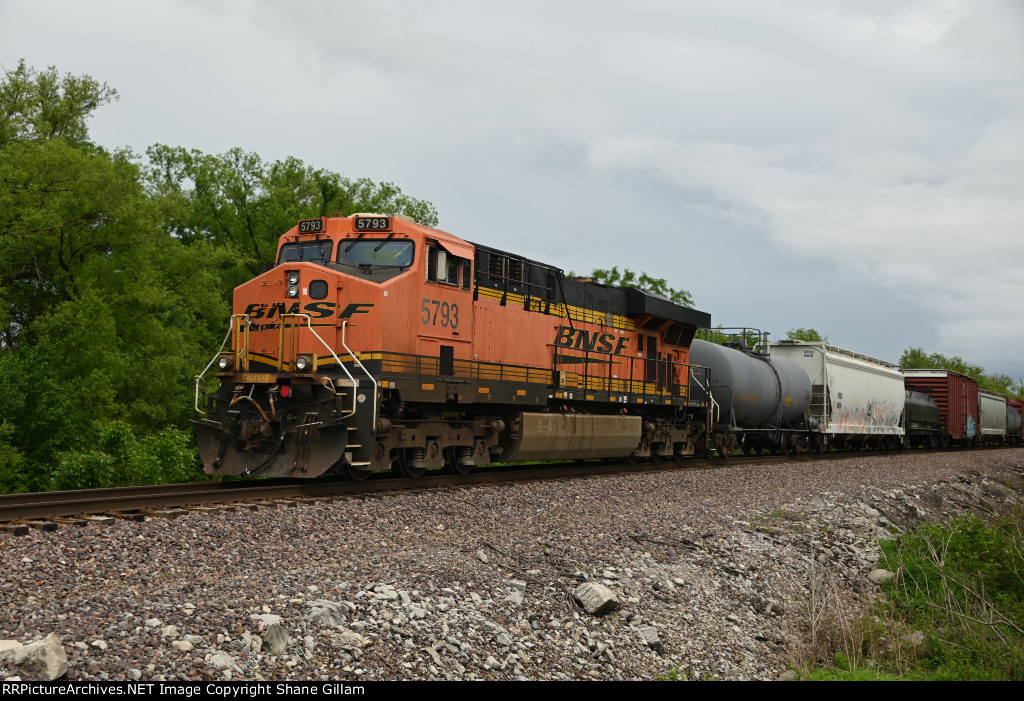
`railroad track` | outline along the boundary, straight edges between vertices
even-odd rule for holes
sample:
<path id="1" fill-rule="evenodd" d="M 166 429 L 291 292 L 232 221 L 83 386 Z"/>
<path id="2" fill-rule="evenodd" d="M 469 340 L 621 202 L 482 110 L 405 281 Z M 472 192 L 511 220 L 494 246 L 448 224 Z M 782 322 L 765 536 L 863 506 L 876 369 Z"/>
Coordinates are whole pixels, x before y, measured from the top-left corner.
<path id="1" fill-rule="evenodd" d="M 0 528 L 22 534 L 32 527 L 53 530 L 64 524 L 110 523 L 115 518 L 142 519 L 148 517 L 174 518 L 187 510 L 253 508 L 339 496 L 365 495 L 411 490 L 460 488 L 482 484 L 592 477 L 604 475 L 678 470 L 711 469 L 777 462 L 806 462 L 825 457 L 829 459 L 860 459 L 890 454 L 882 451 L 825 454 L 740 456 L 676 461 L 608 464 L 597 462 L 539 464 L 530 466 L 500 465 L 481 468 L 467 475 L 432 473 L 416 478 L 383 475 L 358 482 L 329 479 L 305 480 L 282 479 L 192 483 L 0 495 Z"/>

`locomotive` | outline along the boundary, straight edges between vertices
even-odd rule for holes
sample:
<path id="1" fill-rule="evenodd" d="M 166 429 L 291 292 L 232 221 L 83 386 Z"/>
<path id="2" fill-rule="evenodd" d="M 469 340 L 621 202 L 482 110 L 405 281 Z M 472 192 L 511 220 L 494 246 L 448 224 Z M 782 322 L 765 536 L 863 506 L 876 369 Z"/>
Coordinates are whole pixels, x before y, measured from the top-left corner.
<path id="1" fill-rule="evenodd" d="M 387 468 L 411 477 L 437 467 L 463 474 L 479 464 L 544 459 L 630 458 L 677 458 L 707 449 L 711 435 L 705 418 L 710 400 L 691 398 L 689 348 L 697 329 L 710 327 L 710 315 L 646 292 L 567 278 L 559 268 L 462 239 L 396 216 L 359 214 L 303 220 L 281 237 L 275 266 L 235 289 L 230 327 L 219 352 L 196 381 L 197 431 L 201 457 L 207 474 L 315 477 L 333 471 L 357 480 Z M 202 378 L 214 364 L 219 387 L 207 395 Z"/>
<path id="2" fill-rule="evenodd" d="M 711 326 L 710 315 L 649 292 L 567 277 L 560 268 L 466 240 L 394 215 L 358 214 L 301 220 L 281 237 L 275 264 L 235 289 L 230 326 L 219 351 L 196 380 L 197 438 L 206 474 L 315 477 L 334 472 L 359 481 L 375 471 L 391 470 L 412 478 L 438 467 L 461 475 L 484 463 L 569 459 L 662 460 L 709 453 L 820 450 L 836 447 L 893 447 L 948 443 L 951 411 L 940 393 L 923 386 L 910 389 L 899 366 L 823 343 L 767 342 L 766 333 L 750 348 L 746 332 L 724 346 L 700 340 L 696 333 Z M 998 435 L 996 413 L 1003 411 L 1002 435 L 1021 436 L 1020 414 L 1003 396 L 1001 409 L 989 398 L 989 439 Z M 218 386 L 207 394 L 204 377 L 214 365 Z"/>

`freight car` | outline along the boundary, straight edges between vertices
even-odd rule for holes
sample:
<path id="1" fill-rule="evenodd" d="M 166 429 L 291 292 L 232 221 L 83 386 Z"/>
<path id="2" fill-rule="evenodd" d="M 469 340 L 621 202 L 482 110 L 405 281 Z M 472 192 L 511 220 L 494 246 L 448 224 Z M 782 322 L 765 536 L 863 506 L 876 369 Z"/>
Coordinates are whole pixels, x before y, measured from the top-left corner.
<path id="1" fill-rule="evenodd" d="M 1012 445 L 1020 445 L 1024 440 L 1024 400 L 1011 398 L 1007 402 L 1007 434 L 1008 442 Z"/>
<path id="2" fill-rule="evenodd" d="M 1007 397 L 989 391 L 979 390 L 980 430 L 979 444 L 995 445 L 1004 443 L 1007 435 Z"/>
<path id="3" fill-rule="evenodd" d="M 811 398 L 811 383 L 806 373 L 795 363 L 788 359 L 771 356 L 759 349 L 765 348 L 765 335 L 757 333 L 762 339 L 753 349 L 745 344 L 751 333 L 746 328 L 731 342 L 717 344 L 695 339 L 691 345 L 690 356 L 694 367 L 707 369 L 707 385 L 702 373 L 692 373 L 691 396 L 699 398 L 709 392 L 711 397 L 709 417 L 715 447 L 720 455 L 727 456 L 738 447 L 746 454 L 768 451 L 797 452 L 811 447 L 820 449 L 818 423 L 809 417 L 808 410 Z"/>
<path id="4" fill-rule="evenodd" d="M 905 433 L 904 446 L 936 448 L 947 441 L 947 436 L 940 423 L 940 410 L 938 404 L 926 393 L 905 389 L 904 418 Z"/>
<path id="5" fill-rule="evenodd" d="M 231 325 L 220 350 L 196 381 L 197 431 L 201 457 L 207 474 L 316 477 L 332 470 L 360 480 L 373 471 L 390 469 L 411 477 L 438 466 L 461 474 L 482 463 L 565 458 L 675 459 L 709 449 L 708 399 L 690 397 L 690 346 L 697 329 L 710 326 L 710 316 L 645 292 L 567 278 L 560 269 L 504 251 L 475 244 L 398 217 L 362 214 L 303 220 L 281 237 L 276 265 L 235 289 Z M 219 387 L 206 394 L 203 377 L 214 364 Z"/>

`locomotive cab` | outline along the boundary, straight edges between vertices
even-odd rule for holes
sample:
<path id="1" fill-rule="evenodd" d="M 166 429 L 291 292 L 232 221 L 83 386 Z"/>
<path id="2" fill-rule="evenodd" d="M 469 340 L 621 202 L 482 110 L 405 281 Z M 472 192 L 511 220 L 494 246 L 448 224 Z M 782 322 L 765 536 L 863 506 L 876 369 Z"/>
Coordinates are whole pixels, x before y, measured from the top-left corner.
<path id="1" fill-rule="evenodd" d="M 205 471 L 210 474 L 281 476 L 317 476 L 337 466 L 355 469 L 372 467 L 372 451 L 380 389 L 376 373 L 366 365 L 373 351 L 403 339 L 402 329 L 418 311 L 402 301 L 414 298 L 421 271 L 428 266 L 427 243 L 417 225 L 392 216 L 357 215 L 301 221 L 280 239 L 275 265 L 235 289 L 229 349 L 217 355 L 219 389 L 208 397 L 205 410 L 196 404 L 205 417 L 196 423 Z M 453 311 L 448 304 L 440 321 L 450 328 L 455 320 L 465 323 L 471 309 Z"/>

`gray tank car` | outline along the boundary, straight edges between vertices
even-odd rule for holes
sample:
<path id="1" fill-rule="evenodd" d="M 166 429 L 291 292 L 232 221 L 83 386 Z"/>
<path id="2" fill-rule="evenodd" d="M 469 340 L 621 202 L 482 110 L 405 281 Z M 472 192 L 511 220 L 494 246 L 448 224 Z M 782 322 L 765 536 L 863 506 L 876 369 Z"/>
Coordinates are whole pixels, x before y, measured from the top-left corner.
<path id="1" fill-rule="evenodd" d="M 811 398 L 811 382 L 805 371 L 797 363 L 751 350 L 741 343 L 719 345 L 695 339 L 690 347 L 690 361 L 693 369 L 690 385 L 691 397 L 704 399 L 709 388 L 712 401 L 710 409 L 714 444 L 720 455 L 726 456 L 738 446 L 747 454 L 770 450 L 797 451 L 818 447 L 813 437 L 818 426 L 808 418 L 808 408 Z"/>
<path id="2" fill-rule="evenodd" d="M 905 389 L 904 419 L 906 432 L 904 446 L 944 447 L 948 439 L 947 435 L 940 425 L 940 413 L 939 406 L 932 397 L 923 392 Z"/>
<path id="3" fill-rule="evenodd" d="M 1006 421 L 1007 427 L 1006 432 L 1007 444 L 1016 445 L 1020 443 L 1022 428 L 1022 418 L 1020 413 L 1012 406 L 1008 404 L 1006 410 Z"/>

